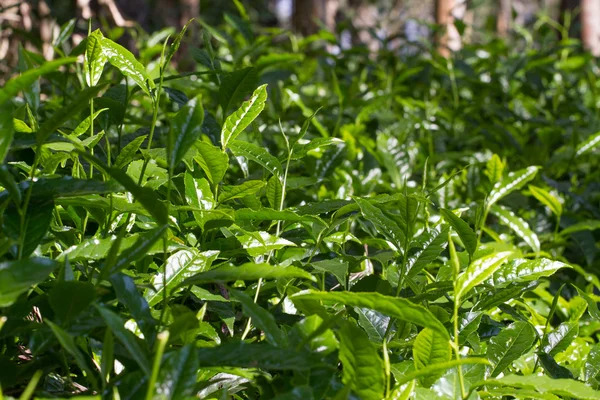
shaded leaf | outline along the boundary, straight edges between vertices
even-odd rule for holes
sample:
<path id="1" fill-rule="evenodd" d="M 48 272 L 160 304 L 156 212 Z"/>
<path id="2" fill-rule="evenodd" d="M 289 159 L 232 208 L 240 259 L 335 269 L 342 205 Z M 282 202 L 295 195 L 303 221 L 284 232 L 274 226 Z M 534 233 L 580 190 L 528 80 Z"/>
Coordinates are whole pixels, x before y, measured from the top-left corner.
<path id="1" fill-rule="evenodd" d="M 490 372 L 490 377 L 495 377 L 502 372 L 514 361 L 529 351 L 537 339 L 536 330 L 527 322 L 518 321 L 513 323 L 491 339 L 488 345 L 487 352 L 487 357 L 494 365 Z"/>
<path id="2" fill-rule="evenodd" d="M 58 266 L 57 262 L 48 258 L 35 257 L 19 260 L 0 262 L 0 307 L 6 307 L 12 304 L 20 294 L 29 290 L 31 286 L 39 283 L 45 280 Z"/>
<path id="3" fill-rule="evenodd" d="M 451 356 L 451 350 L 450 343 L 447 338 L 441 335 L 436 331 L 429 328 L 424 328 L 417 336 L 413 344 L 413 358 L 416 370 L 425 370 L 431 365 L 437 364 L 449 361 Z M 439 372 L 430 375 L 421 377 L 421 381 L 426 388 L 430 386 L 443 374 Z"/>
<path id="4" fill-rule="evenodd" d="M 243 292 L 239 291 L 230 291 L 231 296 L 242 304 L 245 315 L 251 318 L 254 325 L 263 331 L 267 340 L 276 347 L 284 347 L 286 342 L 285 338 L 282 332 L 279 328 L 272 314 L 255 303 L 253 299 Z"/>
<path id="5" fill-rule="evenodd" d="M 471 259 L 477 248 L 477 236 L 470 226 L 466 222 L 451 211 L 444 209 L 439 209 L 444 218 L 452 227 L 456 231 L 460 238 L 468 253 Z"/>
<path id="6" fill-rule="evenodd" d="M 202 105 L 202 97 L 199 95 L 189 101 L 185 106 L 180 109 L 172 120 L 171 127 L 169 134 L 169 148 L 167 154 L 169 168 L 172 172 L 188 151 L 200 137 L 202 130 L 202 125 L 204 118 L 204 111 Z"/>

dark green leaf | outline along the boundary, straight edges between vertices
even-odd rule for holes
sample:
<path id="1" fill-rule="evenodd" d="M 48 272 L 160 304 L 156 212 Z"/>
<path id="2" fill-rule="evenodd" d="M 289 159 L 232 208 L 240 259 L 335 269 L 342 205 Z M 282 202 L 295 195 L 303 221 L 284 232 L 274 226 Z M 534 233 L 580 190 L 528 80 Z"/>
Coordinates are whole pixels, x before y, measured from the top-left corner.
<path id="1" fill-rule="evenodd" d="M 45 280 L 50 274 L 54 270 L 58 267 L 58 263 L 51 259 L 39 257 L 33 257 L 20 260 L 11 261 L 7 261 L 0 263 L 0 307 L 6 307 L 12 304 L 20 294 L 30 289 L 32 285 L 35 285 Z"/>
<path id="2" fill-rule="evenodd" d="M 56 282 L 49 295 L 49 300 L 56 317 L 64 324 L 68 324 L 92 303 L 95 298 L 95 288 L 90 282 L 70 281 L 64 281 L 62 282 Z"/>
<path id="3" fill-rule="evenodd" d="M 257 71 L 254 67 L 249 67 L 222 75 L 218 95 L 219 103 L 222 108 L 224 114 L 226 114 L 231 107 L 237 104 L 245 97 L 253 91 L 258 83 L 258 76 Z"/>
<path id="4" fill-rule="evenodd" d="M 242 304 L 245 316 L 252 318 L 252 322 L 255 326 L 263 331 L 267 340 L 276 347 L 284 347 L 286 342 L 285 338 L 282 332 L 279 328 L 272 314 L 255 303 L 252 298 L 243 292 L 239 291 L 231 291 L 230 295 Z"/>
<path id="5" fill-rule="evenodd" d="M 561 324 L 551 332 L 547 334 L 541 344 L 543 352 L 553 356 L 567 349 L 567 348 L 579 334 L 579 326 L 578 322 L 566 322 Z"/>
<path id="6" fill-rule="evenodd" d="M 491 339 L 488 345 L 487 352 L 487 358 L 495 365 L 491 369 L 490 376 L 495 377 L 506 369 L 514 361 L 529 351 L 537 339 L 537 335 L 535 329 L 527 322 L 517 321 L 501 331 L 499 334 Z"/>
<path id="7" fill-rule="evenodd" d="M 202 105 L 202 96 L 197 96 L 191 100 L 177 112 L 172 122 L 169 136 L 170 144 L 167 156 L 170 170 L 173 171 L 188 151 L 200 137 L 202 125 L 204 118 L 204 111 Z"/>
<path id="8" fill-rule="evenodd" d="M 451 211 L 444 209 L 440 209 L 440 211 L 446 221 L 449 223 L 459 236 L 465 248 L 469 254 L 471 259 L 477 248 L 477 236 L 471 228 L 466 222 Z"/>

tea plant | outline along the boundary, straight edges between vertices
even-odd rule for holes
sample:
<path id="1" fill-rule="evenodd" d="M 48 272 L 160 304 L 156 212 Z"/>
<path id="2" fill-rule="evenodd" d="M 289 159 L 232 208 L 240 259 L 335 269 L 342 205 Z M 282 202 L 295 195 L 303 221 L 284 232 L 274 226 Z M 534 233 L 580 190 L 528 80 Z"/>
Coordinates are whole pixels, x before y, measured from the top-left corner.
<path id="1" fill-rule="evenodd" d="M 385 50 L 373 55 L 355 48 L 331 56 L 323 44 L 335 44 L 335 37 L 326 31 L 303 39 L 273 28 L 256 34 L 244 17 L 230 16 L 223 27 L 204 26 L 203 44 L 190 50 L 198 69 L 180 74 L 170 66 L 187 29 L 172 37 L 161 31 L 139 43 L 139 58 L 97 30 L 76 48 L 56 42 L 61 58 L 46 62 L 37 53 L 21 51 L 23 70 L 0 90 L 0 216 L 0 385 L 4 396 L 119 398 L 356 399 L 600 398 L 600 327 L 598 261 L 600 138 L 595 60 L 567 42 L 535 49 L 523 40 L 512 50 L 499 41 L 470 46 L 448 61 L 431 52 L 405 57 Z M 59 37 L 68 37 L 72 24 L 67 24 Z"/>

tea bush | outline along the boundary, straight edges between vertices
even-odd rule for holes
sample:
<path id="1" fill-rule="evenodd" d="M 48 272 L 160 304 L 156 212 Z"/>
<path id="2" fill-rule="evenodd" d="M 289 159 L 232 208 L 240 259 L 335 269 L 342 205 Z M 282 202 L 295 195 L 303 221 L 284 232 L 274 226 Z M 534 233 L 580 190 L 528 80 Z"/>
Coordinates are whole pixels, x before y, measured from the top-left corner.
<path id="1" fill-rule="evenodd" d="M 231 16 L 222 27 L 204 26 L 202 44 L 188 50 L 198 64 L 193 72 L 176 72 L 170 64 L 185 34 L 162 31 L 140 40 L 137 57 L 97 30 L 74 49 L 65 42 L 74 24 L 66 24 L 55 44 L 61 56 L 51 62 L 25 49 L 20 53 L 22 69 L 0 90 L 0 185 L 0 260 L 0 383 L 4 396 L 142 399 L 230 398 L 237 399 L 503 399 L 600 399 L 600 335 L 598 232 L 600 225 L 600 86 L 597 61 L 569 41 L 508 44 L 497 40 L 469 46 L 448 60 L 426 49 L 411 55 L 382 49 L 377 55 L 357 47 L 331 54 L 336 38 L 326 31 L 303 39 L 273 28 L 255 32 L 245 19 Z"/>

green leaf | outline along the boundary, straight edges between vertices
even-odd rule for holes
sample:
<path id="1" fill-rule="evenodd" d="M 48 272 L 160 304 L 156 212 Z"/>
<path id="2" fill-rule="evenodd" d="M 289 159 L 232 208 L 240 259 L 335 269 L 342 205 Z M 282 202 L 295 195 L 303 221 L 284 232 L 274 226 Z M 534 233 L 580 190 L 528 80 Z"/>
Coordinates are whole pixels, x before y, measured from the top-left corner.
<path id="1" fill-rule="evenodd" d="M 594 133 L 596 134 L 591 135 L 583 142 L 577 146 L 575 153 L 575 158 L 593 151 L 597 147 L 600 145 L 600 132 Z"/>
<path id="2" fill-rule="evenodd" d="M 572 373 L 569 369 L 558 364 L 556 360 L 552 356 L 548 354 L 540 351 L 537 355 L 541 365 L 543 367 L 545 374 L 552 378 L 556 379 L 560 378 L 573 379 L 574 377 Z"/>
<path id="3" fill-rule="evenodd" d="M 274 176 L 281 177 L 283 174 L 283 169 L 281 164 L 278 159 L 270 154 L 263 148 L 247 142 L 235 140 L 229 143 L 229 147 L 235 156 L 243 156 L 257 163 L 273 174 Z"/>
<path id="4" fill-rule="evenodd" d="M 69 354 L 75 358 L 75 360 L 81 369 L 86 372 L 86 378 L 90 380 L 92 386 L 97 388 L 96 371 L 93 370 L 91 366 L 91 362 L 76 344 L 72 336 L 48 319 L 46 317 L 44 321 L 50 328 L 61 345 Z"/>
<path id="5" fill-rule="evenodd" d="M 506 264 L 501 267 L 495 272 L 489 282 L 495 286 L 511 285 L 516 283 L 533 281 L 542 277 L 546 277 L 552 275 L 559 269 L 569 267 L 568 265 L 558 261 L 554 261 L 544 258 L 533 259 L 535 260 L 519 259 L 515 259 L 511 260 Z"/>
<path id="6" fill-rule="evenodd" d="M 596 343 L 592 348 L 588 354 L 585 362 L 583 376 L 582 378 L 587 382 L 597 379 L 600 375 L 600 343 Z"/>
<path id="7" fill-rule="evenodd" d="M 47 178 L 41 178 L 36 180 L 33 184 L 31 198 L 43 200 L 82 196 L 92 194 L 104 194 L 113 193 L 123 190 L 122 186 L 114 181 L 103 182 L 98 180 L 73 178 L 69 176 L 51 179 Z M 30 189 L 31 181 L 23 181 L 17 184 L 22 196 Z M 9 196 L 9 192 L 4 191 L 0 193 L 0 202 Z"/>
<path id="8" fill-rule="evenodd" d="M 146 351 L 142 348 L 133 334 L 125 328 L 125 321 L 118 315 L 104 307 L 96 305 L 96 308 L 106 323 L 107 327 L 122 344 L 129 354 L 135 361 L 144 373 L 149 377 L 151 373 L 151 364 Z"/>
<path id="9" fill-rule="evenodd" d="M 202 104 L 202 97 L 199 95 L 192 99 L 183 107 L 179 110 L 173 119 L 169 135 L 170 146 L 167 155 L 170 171 L 174 171 L 175 168 L 183 158 L 188 151 L 200 137 L 202 130 L 202 125 L 204 118 L 204 112 Z"/>
<path id="10" fill-rule="evenodd" d="M 545 189 L 533 185 L 529 185 L 528 188 L 532 195 L 539 201 L 550 209 L 556 216 L 560 217 L 563 212 L 563 208 L 562 204 L 558 198 Z"/>
<path id="11" fill-rule="evenodd" d="M 251 343 L 233 341 L 214 347 L 201 348 L 197 349 L 199 359 L 201 367 L 229 367 L 256 368 L 272 370 L 308 370 L 318 365 L 319 361 L 313 356 L 304 351 L 300 352 L 291 349 L 279 348 L 266 343 Z"/>
<path id="12" fill-rule="evenodd" d="M 243 292 L 239 291 L 230 291 L 231 296 L 242 304 L 245 315 L 252 319 L 252 324 L 263 331 L 267 340 L 273 345 L 279 347 L 284 347 L 286 342 L 285 337 L 277 324 L 273 315 L 268 311 L 262 308 L 254 302 L 252 298 Z"/>
<path id="13" fill-rule="evenodd" d="M 347 288 L 347 278 L 349 266 L 348 262 L 338 258 L 339 259 L 324 260 L 313 262 L 310 265 L 317 270 L 324 272 L 328 272 L 334 275 L 342 287 L 345 289 Z"/>
<path id="14" fill-rule="evenodd" d="M 406 241 L 406 237 L 403 231 L 397 222 L 386 216 L 382 210 L 375 204 L 371 200 L 359 198 L 354 198 L 355 202 L 359 205 L 363 216 L 377 227 L 388 239 L 392 241 L 397 248 L 403 248 L 402 244 Z"/>
<path id="15" fill-rule="evenodd" d="M 386 296 L 373 292 L 323 292 L 308 290 L 299 292 L 291 296 L 292 301 L 296 300 L 316 300 L 332 302 L 338 302 L 348 306 L 356 307 L 369 308 L 398 319 L 423 327 L 431 328 L 433 330 L 446 340 L 449 340 L 448 332 L 444 326 L 429 310 L 422 306 L 411 302 L 403 298 Z"/>
<path id="16" fill-rule="evenodd" d="M 36 81 L 39 77 L 55 70 L 64 65 L 77 62 L 77 57 L 68 57 L 46 62 L 41 66 L 34 69 L 30 69 L 11 79 L 0 90 L 0 107 L 4 106 L 6 102 L 10 101 L 13 98 L 21 91 L 27 88 Z M 12 123 L 12 116 L 11 118 L 11 125 Z"/>
<path id="17" fill-rule="evenodd" d="M 564 229 L 560 233 L 562 236 L 567 235 L 578 232 L 585 231 L 592 231 L 600 229 L 600 220 L 586 220 L 572 225 Z"/>
<path id="18" fill-rule="evenodd" d="M 97 85 L 103 72 L 104 66 L 107 62 L 107 58 L 102 49 L 102 42 L 103 36 L 100 30 L 96 30 L 87 37 L 84 61 L 84 73 L 86 84 L 90 87 Z"/>
<path id="19" fill-rule="evenodd" d="M 214 185 L 216 185 L 222 181 L 229 166 L 229 159 L 228 155 L 217 147 L 205 142 L 196 142 L 195 147 L 198 154 L 193 158 L 200 166 L 205 173 L 209 181 Z"/>
<path id="20" fill-rule="evenodd" d="M 553 356 L 567 349 L 579 333 L 579 324 L 576 320 L 572 322 L 566 322 L 562 323 L 556 328 L 545 336 L 541 343 L 541 347 L 544 352 L 552 356 Z"/>
<path id="21" fill-rule="evenodd" d="M 600 321 L 600 311 L 598 305 L 598 303 L 589 295 L 578 287 L 575 287 L 581 297 L 585 300 L 588 305 L 588 311 L 590 315 L 598 321 Z"/>
<path id="22" fill-rule="evenodd" d="M 440 208 L 440 212 L 444 218 L 452 227 L 456 231 L 459 236 L 469 255 L 470 259 L 474 256 L 473 255 L 477 249 L 477 236 L 471 228 L 468 223 L 459 217 L 453 212 L 449 210 Z"/>
<path id="23" fill-rule="evenodd" d="M 296 278 L 303 278 L 313 281 L 317 281 L 312 275 L 301 269 L 292 266 L 284 267 L 265 264 L 246 263 L 239 266 L 231 266 L 227 265 L 218 267 L 209 271 L 199 273 L 185 280 L 178 285 L 180 287 L 205 283 L 226 282 L 241 280 L 251 281 L 261 279 Z"/>
<path id="24" fill-rule="evenodd" d="M 170 352 L 165 356 L 160 369 L 155 390 L 156 398 L 167 400 L 168 399 L 174 400 L 194 397 L 198 371 L 199 362 L 197 349 L 192 345 L 189 344 L 179 349 Z"/>
<path id="25" fill-rule="evenodd" d="M 304 144 L 295 144 L 292 155 L 291 160 L 298 160 L 303 158 L 308 155 L 309 152 L 323 147 L 343 144 L 345 142 L 338 138 L 316 138 Z M 308 122 L 309 124 L 313 117 L 309 117 Z M 306 125 L 303 125 L 303 129 L 304 129 Z"/>
<path id="26" fill-rule="evenodd" d="M 368 336 L 370 341 L 381 344 L 385 338 L 386 331 L 391 319 L 390 317 L 376 311 L 366 308 L 354 307 L 354 310 L 358 316 L 358 324 L 364 329 Z M 319 318 L 316 314 L 313 316 Z"/>
<path id="27" fill-rule="evenodd" d="M 218 200 L 220 204 L 221 203 L 238 198 L 241 198 L 255 193 L 264 187 L 264 181 L 258 180 L 249 180 L 237 186 L 223 186 Z"/>
<path id="28" fill-rule="evenodd" d="M 36 257 L 32 257 L 20 260 L 8 261 L 0 263 L 0 307 L 6 307 L 11 305 L 18 297 L 22 293 L 28 291 L 31 287 L 45 280 L 58 266 L 57 262 L 48 258 Z"/>
<path id="29" fill-rule="evenodd" d="M 235 140 L 240 133 L 261 113 L 265 106 L 267 95 L 266 84 L 257 88 L 250 99 L 243 103 L 241 107 L 226 119 L 221 132 L 221 140 L 222 148 L 226 149 L 230 141 Z"/>
<path id="30" fill-rule="evenodd" d="M 153 81 L 148 74 L 142 64 L 137 61 L 131 52 L 122 46 L 107 38 L 103 37 L 100 40 L 103 53 L 110 64 L 119 69 L 122 74 L 132 79 L 146 94 L 150 96 L 150 89 L 155 86 Z"/>
<path id="31" fill-rule="evenodd" d="M 56 316 L 63 325 L 70 323 L 73 319 L 90 305 L 95 298 L 95 288 L 90 282 L 70 281 L 63 281 L 61 282 L 56 282 L 49 294 L 49 302 Z"/>
<path id="32" fill-rule="evenodd" d="M 295 222 L 314 221 L 316 218 L 309 216 L 302 216 L 290 210 L 283 210 L 281 211 L 264 207 L 257 210 L 255 210 L 248 208 L 244 208 L 235 210 L 235 221 L 286 221 Z"/>
<path id="33" fill-rule="evenodd" d="M 493 155 L 487 163 L 486 166 L 485 174 L 489 179 L 492 184 L 495 184 L 501 180 L 503 175 L 504 168 L 504 164 L 500 158 L 497 154 L 493 154 Z"/>
<path id="34" fill-rule="evenodd" d="M 272 235 L 266 232 L 249 232 L 245 234 L 236 236 L 236 238 L 242 245 L 242 247 L 249 255 L 254 257 L 266 254 L 271 251 L 280 249 L 287 246 L 294 246 L 296 245 L 292 242 L 275 235 Z"/>
<path id="35" fill-rule="evenodd" d="M 600 397 L 600 392 L 594 390 L 583 383 L 572 379 L 553 379 L 547 376 L 541 375 L 510 375 L 497 379 L 489 379 L 478 385 L 503 386 L 508 386 L 527 389 L 531 389 L 543 394 L 547 393 L 562 396 L 584 400 L 598 400 Z"/>
<path id="36" fill-rule="evenodd" d="M 148 303 L 140 293 L 132 277 L 119 272 L 110 276 L 110 281 L 115 291 L 117 298 L 129 311 L 143 334 L 147 342 L 152 345 L 156 335 L 155 327 L 156 323 L 151 313 Z"/>
<path id="37" fill-rule="evenodd" d="M 159 224 L 163 225 L 168 223 L 168 215 L 166 207 L 159 199 L 155 191 L 150 188 L 139 186 L 126 172 L 116 168 L 106 166 L 104 163 L 97 158 L 87 153 L 79 153 L 84 157 L 97 166 L 108 173 L 128 191 L 133 195 L 136 200 L 140 202 L 145 209 L 154 217 Z"/>
<path id="38" fill-rule="evenodd" d="M 527 322 L 518 321 L 513 323 L 491 339 L 488 345 L 487 352 L 487 358 L 495 365 L 491 369 L 490 376 L 495 377 L 502 372 L 516 360 L 529 351 L 537 339 L 537 335 L 535 330 L 532 325 Z"/>
<path id="39" fill-rule="evenodd" d="M 212 250 L 201 252 L 191 248 L 187 250 L 181 250 L 170 256 L 167 260 L 165 265 L 159 269 L 152 282 L 153 289 L 149 290 L 145 296 L 150 306 L 153 306 L 163 299 L 163 291 L 167 290 L 167 296 L 172 295 L 176 288 L 180 287 L 180 283 L 186 279 L 208 270 L 220 252 Z"/>
<path id="40" fill-rule="evenodd" d="M 431 365 L 437 364 L 449 361 L 451 357 L 451 351 L 450 342 L 436 331 L 429 328 L 424 328 L 417 336 L 413 344 L 413 359 L 416 370 L 426 370 Z M 426 387 L 431 386 L 443 373 L 438 372 L 430 375 L 421 377 L 422 384 Z"/>
<path id="41" fill-rule="evenodd" d="M 446 225 L 441 225 L 423 233 L 418 237 L 414 243 L 418 249 L 407 259 L 407 273 L 409 277 L 414 277 L 422 270 L 438 258 L 447 245 L 449 227 Z"/>
<path id="42" fill-rule="evenodd" d="M 221 75 L 221 84 L 219 88 L 218 98 L 219 104 L 222 108 L 224 114 L 226 114 L 231 107 L 237 104 L 257 86 L 259 80 L 257 70 L 253 66 Z"/>
<path id="43" fill-rule="evenodd" d="M 396 378 L 396 385 L 403 385 L 406 383 L 418 378 L 435 373 L 442 372 L 442 373 L 458 366 L 465 365 L 473 364 L 484 365 L 489 365 L 489 361 L 487 359 L 474 357 L 470 357 L 466 358 L 462 358 L 458 360 L 453 360 L 441 363 L 433 364 L 429 365 L 426 369 L 420 370 L 415 371 L 407 374 L 400 378 Z"/>
<path id="44" fill-rule="evenodd" d="M 503 265 L 512 252 L 497 252 L 480 258 L 472 262 L 465 271 L 460 274 L 454 284 L 456 301 L 458 301 L 467 293 L 476 286 L 488 279 L 497 270 Z"/>
<path id="45" fill-rule="evenodd" d="M 113 167 L 117 169 L 122 169 L 134 160 L 136 154 L 140 148 L 145 139 L 146 139 L 147 135 L 142 135 L 137 137 L 125 146 L 121 150 L 114 162 Z"/>
<path id="46" fill-rule="evenodd" d="M 118 259 L 114 265 L 110 266 L 109 270 L 106 265 L 101 271 L 99 279 L 103 279 L 123 269 L 128 267 L 135 262 L 147 255 L 152 247 L 159 239 L 163 237 L 168 228 L 167 225 L 162 225 L 141 235 L 140 235 L 132 246 L 128 247 L 126 252 L 121 252 Z"/>
<path id="47" fill-rule="evenodd" d="M 487 199 L 487 205 L 488 207 L 494 204 L 499 200 L 515 190 L 522 188 L 525 184 L 533 179 L 540 168 L 536 166 L 531 166 L 521 170 L 509 173 L 508 176 L 501 181 L 495 184 L 490 193 Z"/>
<path id="48" fill-rule="evenodd" d="M 509 227 L 530 246 L 535 253 L 540 253 L 540 242 L 538 237 L 530 228 L 527 222 L 522 219 L 506 208 L 501 206 L 493 205 L 490 210 L 494 214 L 499 218 L 500 222 Z"/>
<path id="49" fill-rule="evenodd" d="M 97 95 L 106 85 L 101 85 L 90 87 L 78 92 L 77 93 L 68 104 L 57 111 L 40 126 L 40 128 L 36 134 L 36 141 L 39 146 L 45 143 L 49 136 L 62 126 L 62 124 L 80 113 L 85 109 L 89 107 L 89 101 Z"/>
<path id="50" fill-rule="evenodd" d="M 13 140 L 14 135 L 13 118 L 13 108 L 12 104 L 8 103 L 4 104 L 0 103 L 0 164 L 3 163 L 11 147 Z"/>
<path id="51" fill-rule="evenodd" d="M 90 116 L 89 116 L 85 119 L 76 127 L 68 138 L 78 137 L 79 136 L 83 134 L 90 128 L 91 124 L 92 121 L 96 119 L 98 115 L 104 111 L 108 110 L 108 108 L 103 108 L 96 111 Z M 99 134 L 95 135 L 99 137 Z"/>
<path id="52" fill-rule="evenodd" d="M 22 199 L 21 192 L 13 176 L 8 169 L 7 165 L 0 165 L 0 185 L 4 187 L 13 200 L 16 205 L 20 205 Z M 0 199 L 2 196 L 0 193 Z"/>
<path id="53" fill-rule="evenodd" d="M 340 340 L 340 344 L 339 357 L 342 364 L 342 379 L 360 399 L 371 400 L 380 400 L 384 398 L 385 385 L 384 368 L 383 361 L 379 355 L 377 347 L 370 341 L 364 331 L 352 323 L 346 322 L 342 326 L 338 332 Z"/>

